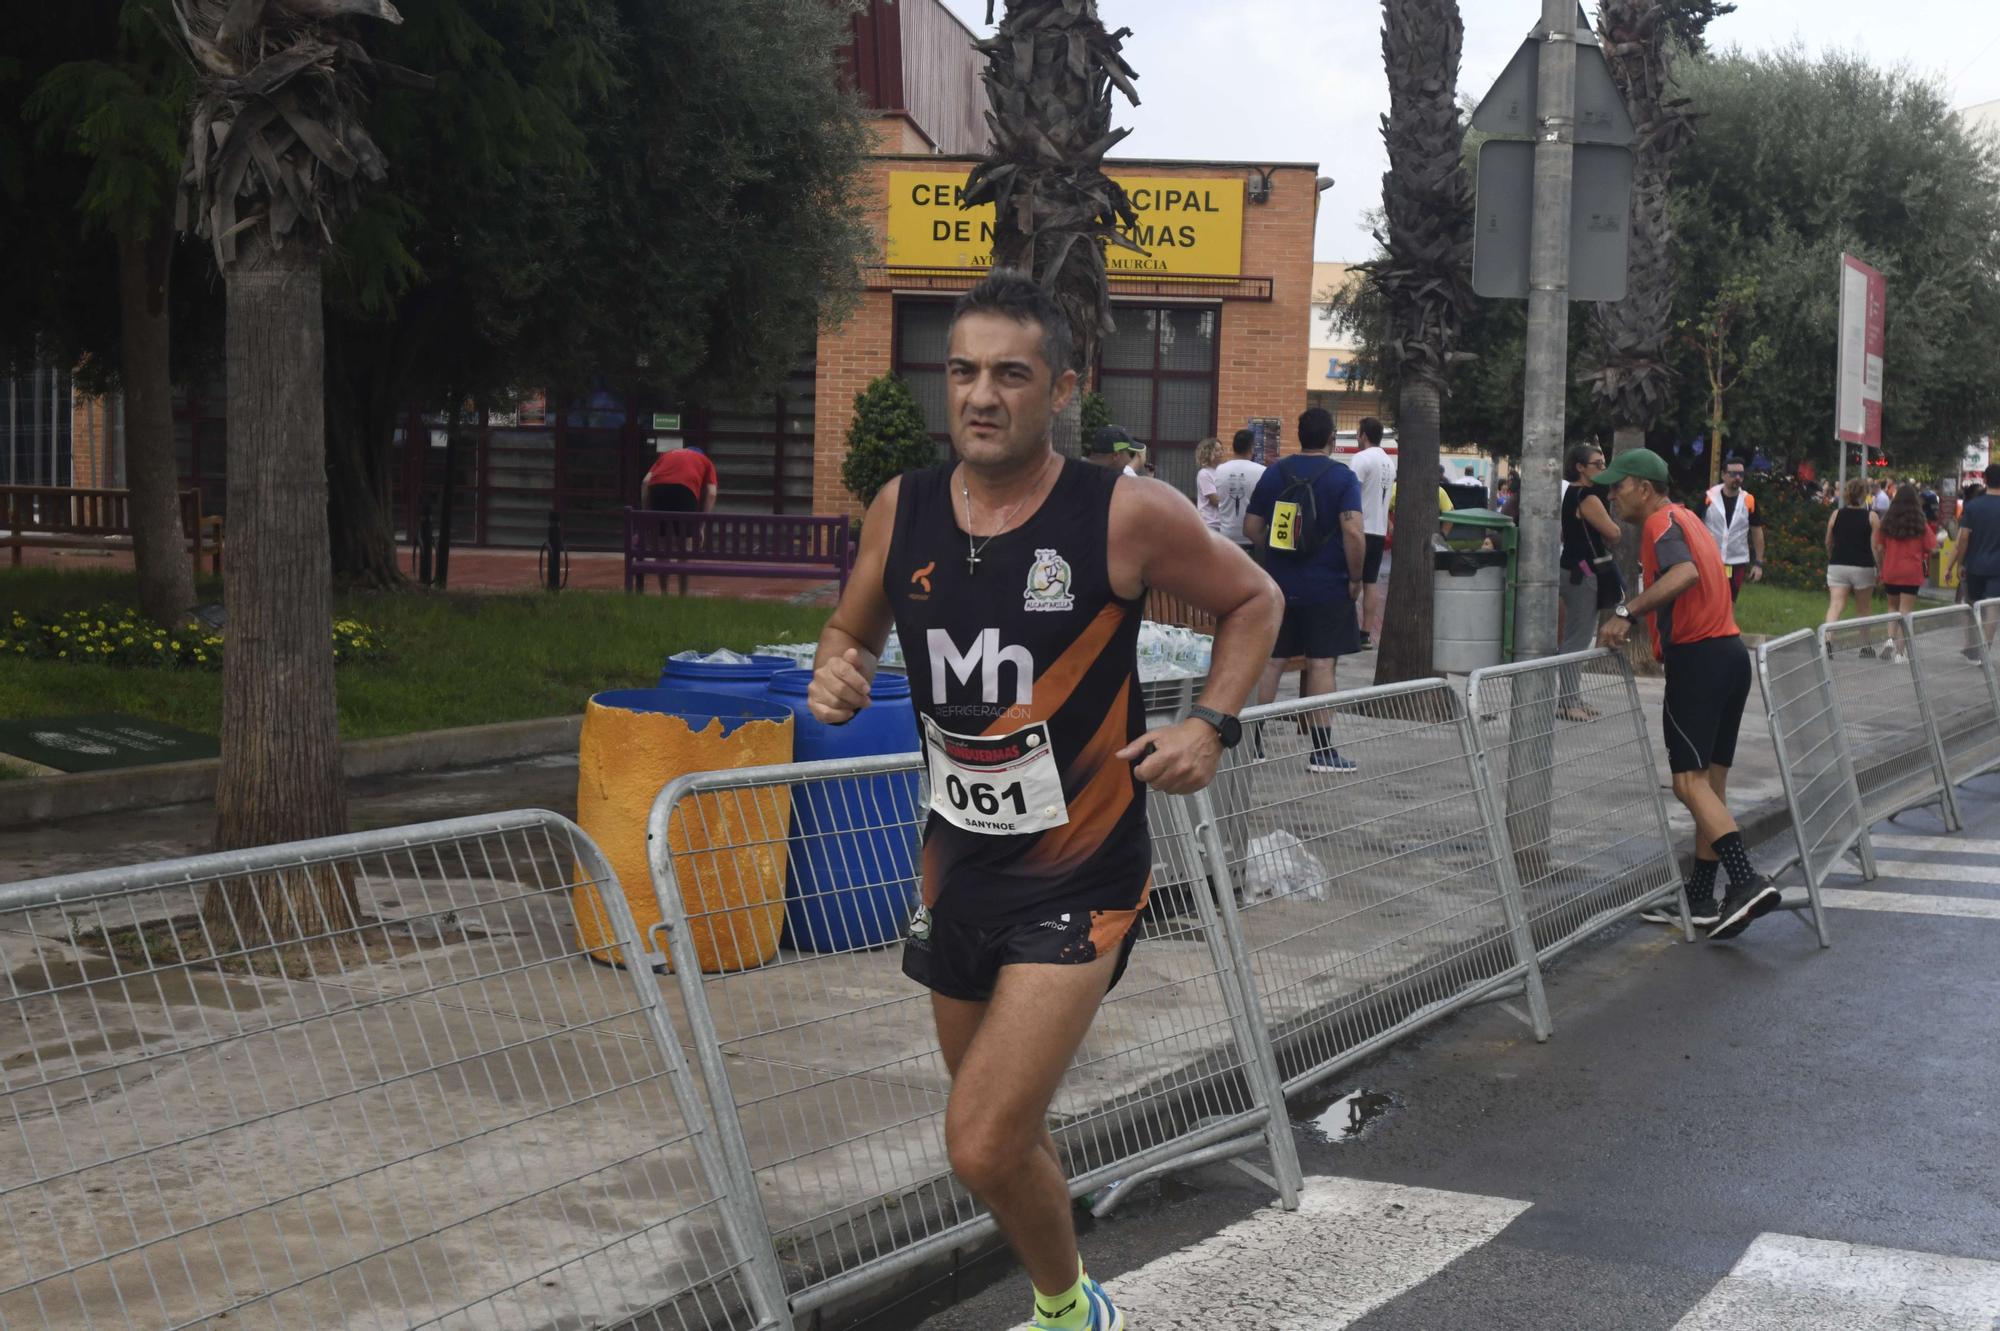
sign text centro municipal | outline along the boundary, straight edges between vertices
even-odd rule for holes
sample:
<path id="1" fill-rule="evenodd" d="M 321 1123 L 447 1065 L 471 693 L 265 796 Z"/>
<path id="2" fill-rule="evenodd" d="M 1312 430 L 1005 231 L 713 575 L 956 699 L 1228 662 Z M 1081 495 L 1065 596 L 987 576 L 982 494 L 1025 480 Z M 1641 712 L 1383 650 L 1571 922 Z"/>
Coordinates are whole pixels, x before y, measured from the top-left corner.
<path id="1" fill-rule="evenodd" d="M 1116 246 L 1107 247 L 1107 266 L 1112 275 L 1241 275 L 1245 185 L 1236 177 L 1162 177 L 1114 175 L 1130 196 L 1140 225 L 1125 232 L 1148 251 L 1144 256 Z M 959 204 L 966 178 L 964 172 L 891 172 L 885 263 L 892 268 L 990 268 L 995 214 L 991 204 L 963 210 Z"/>

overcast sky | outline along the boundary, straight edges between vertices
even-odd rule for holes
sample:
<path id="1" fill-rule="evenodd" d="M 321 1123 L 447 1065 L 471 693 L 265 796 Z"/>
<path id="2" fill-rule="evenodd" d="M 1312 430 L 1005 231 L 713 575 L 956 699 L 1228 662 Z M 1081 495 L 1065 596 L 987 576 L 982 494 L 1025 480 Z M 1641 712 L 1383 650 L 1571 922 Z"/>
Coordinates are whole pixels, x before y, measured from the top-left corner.
<path id="1" fill-rule="evenodd" d="M 1315 162 L 1338 182 L 1322 199 L 1315 256 L 1323 261 L 1364 259 L 1374 249 L 1361 215 L 1375 205 L 1386 160 L 1378 127 L 1388 102 L 1379 45 L 1380 5 L 1366 0 L 1099 0 L 1106 26 L 1134 28 L 1124 50 L 1139 75 L 1140 108 L 1117 101 L 1117 124 L 1134 127 L 1119 154 L 1167 158 Z M 1863 52 L 1873 63 L 1936 74 L 1955 107 L 2000 99 L 2000 4 L 1992 0 L 1923 0 L 1899 4 L 1875 0 L 1740 0 L 1739 10 L 1711 26 L 1710 43 L 1756 51 L 1802 42 L 1813 53 L 1832 48 Z M 1459 0 L 1468 23 L 1460 93 L 1482 93 L 1501 71 L 1540 12 L 1534 0 Z M 983 34 L 986 0 L 943 0 L 970 25 Z"/>

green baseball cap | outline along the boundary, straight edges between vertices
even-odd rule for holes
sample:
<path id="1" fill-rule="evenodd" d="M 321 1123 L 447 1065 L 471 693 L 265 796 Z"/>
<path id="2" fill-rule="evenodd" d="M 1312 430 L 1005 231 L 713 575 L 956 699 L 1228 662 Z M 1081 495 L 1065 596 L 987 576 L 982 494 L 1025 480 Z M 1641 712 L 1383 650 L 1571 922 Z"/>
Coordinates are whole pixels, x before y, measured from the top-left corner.
<path id="1" fill-rule="evenodd" d="M 1606 487 L 1614 486 L 1628 477 L 1636 477 L 1654 482 L 1663 487 L 1669 484 L 1670 478 L 1667 463 L 1660 455 L 1644 448 L 1621 450 L 1603 471 L 1594 478 L 1593 484 Z"/>

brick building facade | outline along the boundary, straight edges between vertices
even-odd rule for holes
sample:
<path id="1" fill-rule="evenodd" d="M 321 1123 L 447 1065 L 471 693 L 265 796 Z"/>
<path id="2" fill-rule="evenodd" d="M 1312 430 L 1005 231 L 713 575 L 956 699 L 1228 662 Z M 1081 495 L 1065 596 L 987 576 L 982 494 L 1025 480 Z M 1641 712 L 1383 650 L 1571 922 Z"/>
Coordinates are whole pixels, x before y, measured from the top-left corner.
<path id="1" fill-rule="evenodd" d="M 1211 434 L 1225 439 L 1254 419 L 1275 420 L 1283 451 L 1295 449 L 1296 417 L 1309 403 L 1299 367 L 1308 358 L 1314 307 L 1312 251 L 1319 191 L 1316 165 L 1253 166 L 1246 163 L 1110 159 L 1106 171 L 1129 187 L 1135 179 L 1165 197 L 1182 181 L 1219 220 L 1225 240 L 1218 247 L 1203 236 L 1199 259 L 1182 260 L 1166 273 L 1115 272 L 1110 286 L 1119 332 L 1106 342 L 1096 381 L 1120 423 L 1152 446 L 1159 477 L 1192 490 L 1194 444 Z M 822 328 L 817 347 L 813 509 L 820 513 L 853 512 L 858 507 L 839 481 L 854 398 L 876 377 L 895 370 L 913 382 L 936 434 L 943 439 L 941 325 L 951 300 L 986 271 L 976 262 L 953 266 L 902 261 L 892 201 L 942 177 L 963 180 L 977 158 L 886 151 L 871 160 L 868 191 L 878 243 L 859 308 L 843 325 Z M 901 131 L 900 118 L 886 122 L 880 137 L 890 144 Z M 939 228 L 951 226 L 954 211 L 934 210 Z M 1152 365 L 1144 364 L 1148 341 L 1154 341 Z"/>

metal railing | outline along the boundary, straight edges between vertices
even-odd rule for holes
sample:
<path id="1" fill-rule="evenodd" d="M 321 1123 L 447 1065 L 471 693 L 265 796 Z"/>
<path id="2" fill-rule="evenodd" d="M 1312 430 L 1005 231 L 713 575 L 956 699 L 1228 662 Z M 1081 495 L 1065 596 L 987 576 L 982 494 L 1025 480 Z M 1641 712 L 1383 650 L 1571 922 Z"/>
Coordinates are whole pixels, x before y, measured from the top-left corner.
<path id="1" fill-rule="evenodd" d="M 1987 641 L 1973 607 L 1958 605 L 1912 613 L 1909 617 L 1908 638 L 1949 782 L 1960 783 L 2000 766 L 2000 687 L 1991 666 Z"/>
<path id="2" fill-rule="evenodd" d="M 572 906 L 588 899 L 632 952 L 641 951 L 631 915 L 601 853 L 573 824 L 553 814 L 524 811 L 15 884 L 0 889 L 0 928 L 10 977 L 0 1001 L 11 1037 L 0 1084 L 10 1141 L 0 1156 L 0 1208 L 13 1241 L 0 1256 L 0 1326 L 50 1328 L 599 1326 L 647 1315 L 651 1325 L 759 1331 L 779 1325 L 783 1301 L 769 1248 L 728 1176 L 653 976 L 593 965 L 578 941 Z"/>
<path id="3" fill-rule="evenodd" d="M 693 1049 L 703 1071 L 724 1139 L 748 1166 L 742 1189 L 760 1198 L 796 1314 L 813 1310 L 991 1232 L 991 1218 L 951 1172 L 944 1119 L 951 1083 L 927 991 L 902 976 L 900 942 L 921 890 L 919 840 L 928 804 L 915 754 L 700 774 L 671 783 L 654 804 L 648 827 L 654 880 Z M 1299 1173 L 1280 1091 L 1247 1002 L 1225 893 L 1205 879 L 1162 877 L 1162 866 L 1198 864 L 1197 852 L 1155 853 L 1155 900 L 1129 970 L 1102 1006 L 1050 1111 L 1050 1129 L 1074 1195 L 1167 1168 L 1265 1148 L 1273 1153 L 1275 1192 L 1295 1206 Z M 1193 823 L 1168 800 L 1154 812 L 1155 842 L 1193 836 Z"/>
<path id="4" fill-rule="evenodd" d="M 1252 708 L 1243 715 L 1247 735 L 1209 789 L 1198 796 L 1217 892 L 1241 895 L 1240 922 L 1254 993 L 1289 1094 L 1310 1087 L 1420 1026 L 1511 985 L 1524 986 L 1538 1039 L 1549 1033 L 1546 1003 L 1507 853 L 1479 774 L 1462 699 L 1441 680 L 1428 680 Z"/>
<path id="5" fill-rule="evenodd" d="M 1818 629 L 1836 704 L 1854 765 L 1866 823 L 1871 824 L 1927 804 L 1938 803 L 1944 825 L 1955 832 L 1960 825 L 1956 798 L 1920 685 L 1918 664 L 1908 650 L 1908 626 L 1902 616 L 1891 614 L 1824 624 Z"/>
<path id="6" fill-rule="evenodd" d="M 1654 903 L 1679 902 L 1684 937 L 1693 940 L 1648 727 L 1634 679 L 1622 655 L 1599 650 L 1474 671 L 1466 684 L 1477 746 L 1508 839 L 1537 956 L 1546 962 L 1596 931 Z"/>
<path id="7" fill-rule="evenodd" d="M 1818 632 L 1807 629 L 1764 643 L 1757 651 L 1758 677 L 1792 823 L 1798 863 L 1806 882 L 1815 931 L 1822 946 L 1830 945 L 1821 898 L 1822 885 L 1850 852 L 1857 854 L 1865 878 L 1875 877 L 1873 850 L 1844 720 L 1836 698 L 1829 658 Z"/>

